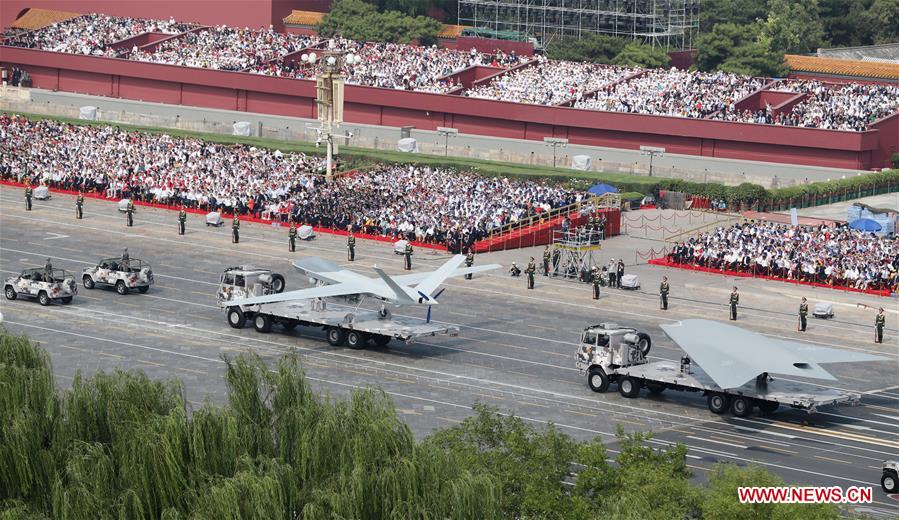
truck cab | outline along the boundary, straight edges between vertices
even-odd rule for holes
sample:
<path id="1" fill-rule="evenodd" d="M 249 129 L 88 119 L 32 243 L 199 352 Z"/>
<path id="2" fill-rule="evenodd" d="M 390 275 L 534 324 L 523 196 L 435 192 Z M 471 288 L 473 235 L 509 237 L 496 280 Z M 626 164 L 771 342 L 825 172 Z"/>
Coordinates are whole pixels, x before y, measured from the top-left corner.
<path id="1" fill-rule="evenodd" d="M 220 284 L 216 294 L 218 302 L 221 306 L 233 300 L 284 292 L 285 281 L 283 276 L 270 270 L 253 266 L 226 267 L 220 278 Z"/>
<path id="2" fill-rule="evenodd" d="M 583 331 L 577 354 L 576 366 L 588 375 L 588 383 L 594 391 L 605 391 L 610 382 L 609 373 L 618 368 L 644 364 L 651 348 L 651 340 L 649 335 L 632 328 L 622 327 L 614 323 L 601 323 L 586 327 Z"/>

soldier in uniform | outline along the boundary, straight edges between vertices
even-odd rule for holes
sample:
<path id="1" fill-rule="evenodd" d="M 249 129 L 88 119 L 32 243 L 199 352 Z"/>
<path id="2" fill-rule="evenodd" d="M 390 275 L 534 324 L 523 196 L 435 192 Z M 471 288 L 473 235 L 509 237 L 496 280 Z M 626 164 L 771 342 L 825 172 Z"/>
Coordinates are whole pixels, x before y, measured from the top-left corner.
<path id="1" fill-rule="evenodd" d="M 350 262 L 354 261 L 355 255 L 355 248 L 356 240 L 351 226 L 348 227 L 347 246 L 347 258 Z"/>
<path id="2" fill-rule="evenodd" d="M 83 214 L 84 196 L 82 191 L 79 191 L 76 201 L 76 219 L 83 219 Z"/>
<path id="3" fill-rule="evenodd" d="M 232 243 L 236 244 L 239 243 L 239 233 L 240 225 L 239 216 L 235 213 L 233 217 L 232 226 Z"/>
<path id="4" fill-rule="evenodd" d="M 804 296 L 801 300 L 801 303 L 799 307 L 799 319 L 798 330 L 801 332 L 805 332 L 807 327 L 807 321 L 808 307 L 807 300 Z"/>
<path id="5" fill-rule="evenodd" d="M 885 325 L 885 317 L 884 310 L 881 306 L 875 320 L 875 343 L 883 343 L 883 332 Z"/>
<path id="6" fill-rule="evenodd" d="M 536 268 L 535 262 L 533 257 L 530 258 L 527 268 L 524 270 L 527 275 L 527 289 L 534 289 L 534 279 Z"/>
<path id="7" fill-rule="evenodd" d="M 120 267 L 120 271 L 130 271 L 130 257 L 127 247 L 124 248 L 121 256 Z"/>
<path id="8" fill-rule="evenodd" d="M 664 277 L 660 285 L 660 306 L 661 310 L 668 310 L 668 298 L 670 287 L 667 277 L 662 276 Z"/>
<path id="9" fill-rule="evenodd" d="M 404 270 L 412 270 L 412 261 L 413 247 L 411 242 L 407 241 L 404 251 Z"/>
<path id="10" fill-rule="evenodd" d="M 549 276 L 551 259 L 551 252 L 548 244 L 543 251 L 543 260 L 544 276 Z"/>
<path id="11" fill-rule="evenodd" d="M 730 311 L 730 320 L 734 322 L 737 318 L 737 307 L 739 303 L 739 296 L 738 291 L 735 285 L 729 299 Z"/>
<path id="12" fill-rule="evenodd" d="M 468 248 L 466 253 L 465 262 L 465 267 L 472 267 L 474 260 L 474 253 L 472 248 Z M 465 279 L 471 280 L 474 276 L 470 273 L 465 275 Z"/>
<path id="13" fill-rule="evenodd" d="M 184 235 L 185 233 L 186 227 L 187 213 L 184 206 L 182 205 L 178 216 L 179 230 L 178 235 Z"/>
<path id="14" fill-rule="evenodd" d="M 44 267 L 43 280 L 46 282 L 53 282 L 52 272 L 53 270 L 51 260 L 48 256 Z"/>
<path id="15" fill-rule="evenodd" d="M 617 278 L 616 263 L 614 258 L 612 258 L 609 263 L 608 269 L 609 283 L 609 287 L 612 288 L 616 287 L 617 282 Z"/>
<path id="16" fill-rule="evenodd" d="M 133 221 L 134 205 L 133 201 L 129 199 L 126 210 L 126 219 L 128 227 L 133 227 Z"/>
<path id="17" fill-rule="evenodd" d="M 597 301 L 600 297 L 601 274 L 598 268 L 594 266 L 591 272 L 591 277 L 593 293 L 593 299 Z"/>
<path id="18" fill-rule="evenodd" d="M 288 234 L 289 242 L 289 252 L 296 252 L 296 245 L 297 231 L 295 223 L 292 220 L 291 222 Z"/>
<path id="19" fill-rule="evenodd" d="M 616 287 L 620 289 L 622 283 L 622 279 L 624 275 L 624 269 L 625 265 L 624 264 L 623 259 L 619 259 L 617 265 L 617 274 L 616 279 L 617 283 Z"/>
<path id="20" fill-rule="evenodd" d="M 32 207 L 32 202 L 33 190 L 30 184 L 26 184 L 25 191 L 26 207 L 26 211 L 31 211 Z"/>

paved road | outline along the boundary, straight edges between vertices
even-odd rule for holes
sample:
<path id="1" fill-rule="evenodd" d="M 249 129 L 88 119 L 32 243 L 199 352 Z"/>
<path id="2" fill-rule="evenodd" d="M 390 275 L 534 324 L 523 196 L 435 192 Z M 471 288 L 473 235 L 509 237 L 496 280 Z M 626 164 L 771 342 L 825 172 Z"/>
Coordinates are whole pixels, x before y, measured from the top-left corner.
<path id="1" fill-rule="evenodd" d="M 0 272 L 7 277 L 52 256 L 54 265 L 76 272 L 102 256 L 117 255 L 125 245 L 133 257 L 151 262 L 159 283 L 146 295 L 117 296 L 114 291 L 81 289 L 72 305 L 43 307 L 27 299 L 0 303 L 8 329 L 30 334 L 51 353 L 59 383 L 67 386 L 78 369 L 86 373 L 117 368 L 141 369 L 153 377 L 179 377 L 191 406 L 200 407 L 205 399 L 226 400 L 222 356 L 253 349 L 270 362 L 293 348 L 300 355 L 305 371 L 317 390 L 340 397 L 357 387 L 376 386 L 387 392 L 418 437 L 469 417 L 473 403 L 484 402 L 539 426 L 551 422 L 580 440 L 600 435 L 615 453 L 614 432 L 618 423 L 628 431 L 652 429 L 657 445 L 681 441 L 689 447 L 689 463 L 701 478 L 714 462 L 757 463 L 793 482 L 846 486 L 867 484 L 876 488 L 871 512 L 886 516 L 899 515 L 899 506 L 879 491 L 880 460 L 899 457 L 899 354 L 895 301 L 822 289 L 811 291 L 776 282 L 739 280 L 744 302 L 740 325 L 767 334 L 886 355 L 889 362 L 831 366 L 840 381 L 832 386 L 863 393 L 862 407 L 829 409 L 812 417 L 786 410 L 770 418 L 710 415 L 699 395 L 670 393 L 657 397 L 623 398 L 616 393 L 591 394 L 572 362 L 579 331 L 588 324 L 609 320 L 647 330 L 655 340 L 652 358 L 677 360 L 682 352 L 663 336 L 657 325 L 684 318 L 726 319 L 725 300 L 733 279 L 643 265 L 627 267 L 644 280 L 644 292 L 605 291 L 598 304 L 590 299 L 588 287 L 539 277 L 536 291 L 526 291 L 523 280 L 510 280 L 501 272 L 451 282 L 434 313 L 436 320 L 461 327 L 461 335 L 362 351 L 329 347 L 318 330 L 306 329 L 262 335 L 249 328 L 237 331 L 227 326 L 213 296 L 222 267 L 252 262 L 285 273 L 290 288 L 305 284 L 289 264 L 296 257 L 313 254 L 345 263 L 343 240 L 326 235 L 300 244 L 298 254 L 288 254 L 285 229 L 245 223 L 239 246 L 230 244 L 230 229 L 205 228 L 199 216 L 191 215 L 186 236 L 178 237 L 174 212 L 139 208 L 135 228 L 127 228 L 114 203 L 88 200 L 83 221 L 75 221 L 72 197 L 56 196 L 26 214 L 21 190 L 1 187 L 0 196 Z M 834 302 L 838 317 L 832 321 L 813 320 L 806 336 L 795 332 L 795 309 L 799 293 Z M 393 255 L 389 244 L 359 241 L 355 269 L 364 270 L 376 263 L 392 274 L 401 272 L 401 257 Z M 889 305 L 891 317 L 884 346 L 872 343 L 873 306 Z M 653 287 L 664 272 L 672 281 L 672 311 L 660 312 Z M 608 241 L 605 254 L 625 255 L 641 242 L 625 237 Z M 538 251 L 512 251 L 478 257 L 477 262 L 520 260 Z M 415 257 L 416 270 L 438 265 L 446 257 L 420 250 Z M 397 313 L 416 316 L 421 310 L 398 309 Z"/>

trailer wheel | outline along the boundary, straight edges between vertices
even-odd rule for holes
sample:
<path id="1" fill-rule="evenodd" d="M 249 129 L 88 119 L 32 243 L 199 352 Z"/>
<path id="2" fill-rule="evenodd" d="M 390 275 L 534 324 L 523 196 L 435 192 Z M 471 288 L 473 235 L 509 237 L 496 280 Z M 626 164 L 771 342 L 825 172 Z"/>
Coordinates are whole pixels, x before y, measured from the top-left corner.
<path id="1" fill-rule="evenodd" d="M 637 345 L 643 356 L 645 358 L 647 357 L 651 349 L 651 339 L 649 335 L 645 333 L 638 333 L 638 341 Z"/>
<path id="2" fill-rule="evenodd" d="M 896 493 L 899 486 L 897 483 L 899 480 L 897 473 L 892 471 L 885 471 L 881 478 L 881 484 L 882 488 L 885 493 L 890 494 Z"/>
<path id="3" fill-rule="evenodd" d="M 726 412 L 730 405 L 730 399 L 727 395 L 718 393 L 713 393 L 708 396 L 708 407 L 711 412 L 717 414 L 722 414 Z"/>
<path id="4" fill-rule="evenodd" d="M 93 279 L 92 279 L 90 275 L 84 275 L 83 278 L 83 286 L 87 289 L 92 289 L 95 287 L 95 283 Z"/>
<path id="5" fill-rule="evenodd" d="M 123 280 L 118 280 L 116 283 L 115 288 L 116 292 L 120 295 L 125 295 L 129 292 Z"/>
<path id="6" fill-rule="evenodd" d="M 610 383 L 608 376 L 601 367 L 597 366 L 592 368 L 589 370 L 587 380 L 589 388 L 593 391 L 599 393 L 603 393 L 607 391 Z"/>
<path id="7" fill-rule="evenodd" d="M 658 395 L 662 393 L 666 388 L 664 384 L 658 383 L 646 383 L 647 388 L 651 394 Z"/>
<path id="8" fill-rule="evenodd" d="M 775 412 L 780 406 L 779 402 L 775 401 L 759 401 L 758 404 L 759 408 L 763 413 L 770 414 Z"/>
<path id="9" fill-rule="evenodd" d="M 751 399 L 744 397 L 734 397 L 731 404 L 733 414 L 738 417 L 746 417 L 752 414 L 754 405 Z"/>
<path id="10" fill-rule="evenodd" d="M 346 334 L 344 330 L 338 327 L 330 327 L 327 331 L 327 339 L 330 345 L 335 346 L 342 346 L 346 338 Z"/>
<path id="11" fill-rule="evenodd" d="M 262 313 L 259 313 L 254 316 L 253 320 L 253 324 L 256 331 L 262 333 L 267 333 L 271 331 L 272 323 L 272 319 L 270 315 Z"/>
<path id="12" fill-rule="evenodd" d="M 242 310 L 238 307 L 230 307 L 227 312 L 227 320 L 229 324 L 232 328 L 240 329 L 244 327 L 246 323 L 246 317 Z"/>
<path id="13" fill-rule="evenodd" d="M 390 342 L 392 338 L 390 336 L 378 334 L 373 336 L 373 341 L 375 345 L 379 347 L 383 347 L 387 346 Z"/>
<path id="14" fill-rule="evenodd" d="M 349 348 L 354 349 L 362 349 L 365 347 L 367 340 L 365 333 L 353 330 L 347 332 L 346 337 L 346 343 Z"/>
<path id="15" fill-rule="evenodd" d="M 40 291 L 38 298 L 39 303 L 43 306 L 47 306 L 50 305 L 51 301 L 46 291 Z"/>
<path id="16" fill-rule="evenodd" d="M 619 391 L 622 396 L 628 398 L 633 398 L 639 395 L 641 384 L 639 379 L 628 376 L 625 376 L 618 381 Z"/>
<path id="17" fill-rule="evenodd" d="M 282 275 L 277 273 L 273 273 L 272 276 L 272 283 L 271 281 L 272 288 L 276 293 L 280 293 L 284 291 L 285 285 L 285 280 Z"/>
<path id="18" fill-rule="evenodd" d="M 15 300 L 17 297 L 17 293 L 13 287 L 14 286 L 8 285 L 5 288 L 4 293 L 5 291 L 5 297 L 9 300 Z"/>

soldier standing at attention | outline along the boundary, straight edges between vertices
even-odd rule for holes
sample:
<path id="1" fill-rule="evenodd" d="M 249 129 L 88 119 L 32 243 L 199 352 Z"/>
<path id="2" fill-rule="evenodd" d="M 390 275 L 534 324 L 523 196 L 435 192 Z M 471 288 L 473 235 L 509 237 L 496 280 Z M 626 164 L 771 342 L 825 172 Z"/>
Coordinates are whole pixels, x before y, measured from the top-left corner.
<path id="1" fill-rule="evenodd" d="M 350 262 L 354 261 L 355 255 L 355 248 L 356 240 L 351 226 L 348 227 L 347 246 L 347 258 Z"/>
<path id="2" fill-rule="evenodd" d="M 730 311 L 730 320 L 734 322 L 737 318 L 737 307 L 739 303 L 739 294 L 735 285 L 729 299 Z"/>
<path id="3" fill-rule="evenodd" d="M 807 298 L 803 297 L 800 304 L 799 309 L 799 323 L 798 330 L 801 332 L 805 332 L 807 327 L 807 319 L 808 309 Z"/>
<path id="4" fill-rule="evenodd" d="M 474 254 L 473 249 L 469 248 L 468 247 L 465 259 L 465 267 L 472 267 L 474 260 Z M 470 273 L 465 275 L 465 279 L 471 280 L 474 276 Z"/>
<path id="5" fill-rule="evenodd" d="M 664 277 L 660 285 L 660 306 L 661 310 L 668 310 L 668 295 L 670 290 L 670 286 L 667 277 L 662 276 Z"/>
<path id="6" fill-rule="evenodd" d="M 551 259 L 551 254 L 548 244 L 543 251 L 543 260 L 544 276 L 549 276 Z"/>
<path id="7" fill-rule="evenodd" d="M 593 299 L 597 301 L 600 297 L 600 293 L 601 275 L 599 269 L 595 266 L 594 266 L 591 273 L 591 277 L 593 292 Z"/>
<path id="8" fill-rule="evenodd" d="M 239 234 L 240 224 L 239 217 L 236 212 L 233 217 L 232 226 L 232 243 L 236 244 L 239 243 Z"/>
<path id="9" fill-rule="evenodd" d="M 83 211 L 84 199 L 83 192 L 80 190 L 76 200 L 76 219 L 83 219 Z"/>
<path id="10" fill-rule="evenodd" d="M 404 270 L 412 270 L 412 261 L 413 247 L 411 242 L 407 241 L 404 251 Z"/>
<path id="11" fill-rule="evenodd" d="M 527 275 L 527 289 L 534 289 L 534 279 L 536 268 L 534 257 L 530 257 L 528 265 L 525 271 Z"/>
<path id="12" fill-rule="evenodd" d="M 30 184 L 26 184 L 25 189 L 26 211 L 32 211 L 32 202 L 33 190 Z"/>
<path id="13" fill-rule="evenodd" d="M 129 199 L 126 210 L 126 221 L 127 221 L 126 225 L 129 227 L 133 227 L 133 221 L 134 205 L 133 201 Z"/>
<path id="14" fill-rule="evenodd" d="M 295 223 L 291 220 L 290 228 L 288 233 L 289 243 L 289 252 L 296 252 L 296 245 L 297 231 Z"/>
<path id="15" fill-rule="evenodd" d="M 883 343 L 883 332 L 885 325 L 885 319 L 884 310 L 881 306 L 875 320 L 875 343 Z"/>
<path id="16" fill-rule="evenodd" d="M 178 215 L 179 229 L 178 235 L 185 235 L 186 226 L 187 214 L 185 209 L 183 205 L 182 205 Z"/>

